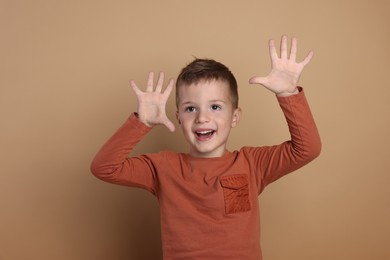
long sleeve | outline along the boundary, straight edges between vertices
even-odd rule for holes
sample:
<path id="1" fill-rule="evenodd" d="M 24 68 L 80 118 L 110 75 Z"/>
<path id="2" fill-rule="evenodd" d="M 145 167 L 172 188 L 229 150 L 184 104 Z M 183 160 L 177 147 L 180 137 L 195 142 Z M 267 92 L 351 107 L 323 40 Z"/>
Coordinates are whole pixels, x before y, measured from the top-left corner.
<path id="1" fill-rule="evenodd" d="M 299 88 L 300 92 L 295 95 L 287 97 L 278 97 L 277 99 L 286 119 L 291 137 L 291 140 L 285 142 L 279 145 L 264 147 L 250 149 L 255 158 L 256 164 L 259 169 L 260 174 L 258 179 L 259 193 L 263 190 L 265 186 L 288 173 L 294 171 L 307 164 L 314 159 L 319 156 L 321 149 L 321 140 L 313 117 L 308 103 L 305 96 L 302 88 Z"/>
<path id="2" fill-rule="evenodd" d="M 154 168 L 150 161 L 144 156 L 137 156 L 129 158 L 128 156 L 134 148 L 135 146 L 151 129 L 139 121 L 134 112 L 128 119 L 101 148 L 94 158 L 91 164 L 91 172 L 98 178 L 104 181 L 117 184 L 143 188 L 148 190 L 154 194 L 156 186 L 155 181 Z"/>

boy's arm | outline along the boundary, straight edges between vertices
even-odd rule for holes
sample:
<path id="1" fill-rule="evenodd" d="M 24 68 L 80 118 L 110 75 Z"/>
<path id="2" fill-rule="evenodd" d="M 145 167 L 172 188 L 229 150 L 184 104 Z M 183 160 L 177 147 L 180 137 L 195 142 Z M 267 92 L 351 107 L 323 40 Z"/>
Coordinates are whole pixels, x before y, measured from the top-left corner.
<path id="1" fill-rule="evenodd" d="M 278 56 L 273 39 L 269 43 L 269 50 L 271 59 L 272 69 L 270 73 L 265 77 L 252 77 L 249 82 L 252 84 L 260 84 L 275 93 L 287 121 L 291 136 L 291 140 L 279 145 L 257 149 L 255 153 L 259 153 L 257 164 L 262 168 L 262 175 L 259 181 L 259 192 L 268 184 L 286 174 L 299 168 L 308 163 L 319 155 L 321 148 L 321 143 L 317 128 L 302 88 L 298 87 L 298 82 L 301 74 L 304 68 L 310 61 L 313 56 L 313 52 L 310 52 L 301 63 L 296 62 L 297 42 L 296 38 L 292 39 L 290 54 L 288 56 L 287 45 L 287 37 L 283 35 L 281 43 L 280 57 Z"/>
<path id="2" fill-rule="evenodd" d="M 101 148 L 95 156 L 91 164 L 91 172 L 98 178 L 104 181 L 117 184 L 147 189 L 154 194 L 156 193 L 155 180 L 155 173 L 153 170 L 152 161 L 144 156 L 133 157 L 129 158 L 128 156 L 132 151 L 136 145 L 151 129 L 139 120 L 136 114 L 134 112 L 128 119 L 110 138 Z"/>
<path id="3" fill-rule="evenodd" d="M 155 89 L 153 86 L 153 80 L 154 74 L 152 71 L 149 75 L 145 92 L 141 91 L 133 81 L 129 82 L 138 100 L 138 112 L 132 114 L 129 118 L 103 146 L 92 161 L 91 168 L 92 173 L 98 178 L 108 182 L 125 185 L 142 187 L 149 190 L 153 193 L 156 193 L 155 180 L 155 174 L 152 160 L 146 155 L 128 158 L 128 156 L 135 146 L 150 130 L 153 126 L 162 124 L 172 131 L 174 131 L 174 125 L 167 117 L 165 111 L 166 102 L 173 87 L 173 82 L 171 79 L 163 92 L 162 89 L 164 78 L 164 74 L 160 73 Z"/>
<path id="4" fill-rule="evenodd" d="M 321 140 L 313 117 L 308 103 L 305 96 L 303 89 L 299 87 L 298 90 L 300 93 L 286 97 L 278 97 L 279 104 L 283 112 L 289 128 L 291 139 L 279 145 L 264 148 L 264 161 L 259 163 L 262 174 L 261 187 L 263 188 L 270 183 L 287 174 L 298 169 L 307 164 L 319 156 L 321 149 Z"/>

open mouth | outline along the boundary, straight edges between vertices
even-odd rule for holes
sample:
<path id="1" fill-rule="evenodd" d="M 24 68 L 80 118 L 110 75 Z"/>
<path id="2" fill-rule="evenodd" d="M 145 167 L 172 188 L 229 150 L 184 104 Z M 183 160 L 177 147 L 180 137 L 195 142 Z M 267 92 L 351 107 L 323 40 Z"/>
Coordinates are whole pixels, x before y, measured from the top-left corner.
<path id="1" fill-rule="evenodd" d="M 199 131 L 195 131 L 195 135 L 199 138 L 197 139 L 205 140 L 203 139 L 208 139 L 216 132 L 213 130 L 201 130 Z"/>

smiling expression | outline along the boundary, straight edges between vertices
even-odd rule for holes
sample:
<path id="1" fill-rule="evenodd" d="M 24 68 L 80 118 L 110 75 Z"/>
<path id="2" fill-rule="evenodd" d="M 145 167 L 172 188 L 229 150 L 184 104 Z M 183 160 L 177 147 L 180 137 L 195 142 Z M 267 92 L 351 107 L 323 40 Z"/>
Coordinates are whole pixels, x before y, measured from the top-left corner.
<path id="1" fill-rule="evenodd" d="M 228 84 L 226 81 L 216 80 L 203 80 L 195 84 L 180 86 L 178 94 L 178 103 L 177 118 L 181 126 L 185 138 L 190 146 L 189 154 L 194 157 L 220 157 L 224 155 L 226 149 L 226 145 L 231 128 L 235 127 L 239 123 L 240 117 L 240 108 L 234 108 L 233 106 Z"/>

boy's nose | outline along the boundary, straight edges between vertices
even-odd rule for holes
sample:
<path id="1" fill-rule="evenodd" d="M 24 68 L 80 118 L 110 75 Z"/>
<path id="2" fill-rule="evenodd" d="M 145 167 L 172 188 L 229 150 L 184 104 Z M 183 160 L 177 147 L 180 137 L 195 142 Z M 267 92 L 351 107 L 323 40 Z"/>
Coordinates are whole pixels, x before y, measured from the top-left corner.
<path id="1" fill-rule="evenodd" d="M 200 110 L 197 115 L 196 119 L 196 123 L 202 124 L 203 123 L 207 123 L 209 121 L 209 117 L 207 111 L 204 111 Z"/>

